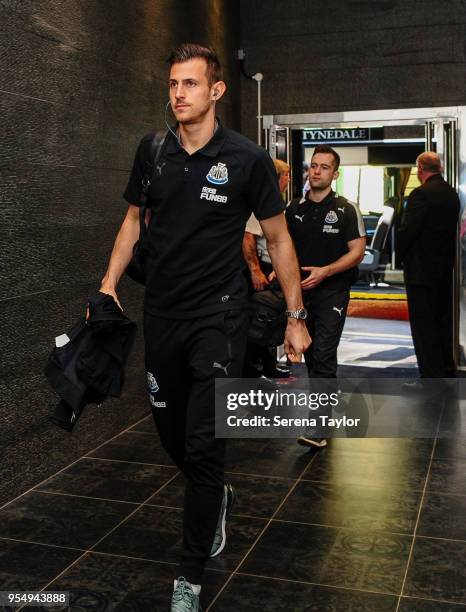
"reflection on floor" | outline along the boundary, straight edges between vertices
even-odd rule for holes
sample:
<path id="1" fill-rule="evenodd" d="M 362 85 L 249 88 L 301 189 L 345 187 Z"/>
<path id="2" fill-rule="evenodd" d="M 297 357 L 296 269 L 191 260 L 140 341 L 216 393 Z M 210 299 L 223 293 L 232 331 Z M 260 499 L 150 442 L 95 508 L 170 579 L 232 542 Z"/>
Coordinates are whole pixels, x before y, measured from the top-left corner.
<path id="1" fill-rule="evenodd" d="M 227 455 L 227 478 L 237 489 L 238 501 L 227 527 L 228 541 L 224 553 L 209 562 L 201 599 L 206 612 L 466 612 L 466 429 L 458 440 L 400 439 L 334 439 L 322 451 L 308 452 L 291 440 L 231 440 Z M 167 612 L 175 569 L 181 548 L 183 479 L 161 446 L 150 415 L 20 497 L 0 508 L 0 590 L 26 590 L 69 591 L 72 611 Z M 344 370 L 366 373 L 368 364 L 384 364 L 386 372 L 413 371 L 412 348 L 405 325 L 390 321 L 381 333 L 360 319 L 348 319 L 341 354 Z M 393 334 L 380 345 L 375 342 L 373 333 Z M 384 371 L 372 369 L 374 377 Z"/>
<path id="2" fill-rule="evenodd" d="M 402 375 L 416 375 L 417 365 L 410 329 L 409 322 L 401 321 L 366 318 L 359 318 L 347 317 L 338 353 L 339 364 L 347 366 L 355 366 L 378 368 L 398 368 L 403 369 Z"/>

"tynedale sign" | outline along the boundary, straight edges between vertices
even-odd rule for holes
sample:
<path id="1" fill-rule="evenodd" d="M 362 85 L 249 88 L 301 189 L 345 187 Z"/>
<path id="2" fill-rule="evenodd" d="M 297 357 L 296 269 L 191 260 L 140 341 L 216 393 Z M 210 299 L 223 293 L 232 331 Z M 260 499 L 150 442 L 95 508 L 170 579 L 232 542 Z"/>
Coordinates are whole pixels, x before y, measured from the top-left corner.
<path id="1" fill-rule="evenodd" d="M 303 135 L 303 144 L 329 143 L 364 142 L 379 142 L 384 140 L 383 127 L 365 128 L 356 127 L 354 128 L 318 128 L 306 129 L 302 131 Z"/>

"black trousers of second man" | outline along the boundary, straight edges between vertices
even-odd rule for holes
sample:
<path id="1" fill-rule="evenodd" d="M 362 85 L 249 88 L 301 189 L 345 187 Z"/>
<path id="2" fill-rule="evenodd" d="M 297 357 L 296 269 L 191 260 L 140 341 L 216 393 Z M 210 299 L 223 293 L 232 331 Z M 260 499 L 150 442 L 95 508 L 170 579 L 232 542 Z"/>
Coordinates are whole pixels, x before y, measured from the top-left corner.
<path id="1" fill-rule="evenodd" d="M 224 492 L 225 439 L 215 439 L 215 378 L 240 377 L 242 372 L 248 323 L 247 314 L 240 310 L 230 310 L 195 319 L 177 320 L 145 315 L 144 321 L 146 364 L 151 407 L 162 445 L 186 478 L 183 525 L 183 554 L 177 575 L 183 576 L 193 584 L 201 584 L 205 562 L 209 557 L 214 538 Z"/>
<path id="2" fill-rule="evenodd" d="M 345 322 L 350 295 L 349 289 L 323 289 L 318 287 L 309 291 L 303 292 L 304 304 L 308 311 L 307 327 L 312 340 L 310 347 L 306 350 L 304 355 L 309 377 L 318 378 L 335 378 L 337 371 L 337 352 Z"/>
<path id="3" fill-rule="evenodd" d="M 453 313 L 452 282 L 447 282 L 435 285 L 406 284 L 411 330 L 421 378 L 447 378 L 455 375 L 455 366 L 453 356 Z"/>

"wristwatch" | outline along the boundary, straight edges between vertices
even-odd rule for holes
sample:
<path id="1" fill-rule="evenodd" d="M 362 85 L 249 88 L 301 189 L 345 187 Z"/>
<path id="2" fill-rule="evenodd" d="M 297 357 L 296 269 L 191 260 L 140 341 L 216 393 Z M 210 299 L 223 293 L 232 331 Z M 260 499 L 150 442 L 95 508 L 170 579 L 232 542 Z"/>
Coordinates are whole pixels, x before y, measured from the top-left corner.
<path id="1" fill-rule="evenodd" d="M 296 319 L 300 320 L 304 320 L 308 318 L 308 313 L 306 309 L 302 308 L 298 310 L 286 310 L 286 313 L 287 317 Z"/>

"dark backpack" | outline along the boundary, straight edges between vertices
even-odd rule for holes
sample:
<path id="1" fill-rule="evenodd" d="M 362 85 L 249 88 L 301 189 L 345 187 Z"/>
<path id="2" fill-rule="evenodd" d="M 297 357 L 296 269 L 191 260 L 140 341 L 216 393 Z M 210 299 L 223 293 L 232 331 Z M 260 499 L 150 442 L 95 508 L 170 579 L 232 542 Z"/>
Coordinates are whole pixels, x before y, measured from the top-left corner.
<path id="1" fill-rule="evenodd" d="M 145 164 L 144 171 L 144 175 L 142 179 L 139 212 L 139 219 L 140 231 L 138 241 L 134 244 L 132 257 L 126 269 L 126 274 L 133 280 L 144 285 L 146 280 L 146 269 L 147 247 L 146 242 L 148 233 L 146 224 L 147 212 L 150 208 L 150 204 L 148 204 L 148 194 L 156 165 L 162 151 L 167 133 L 166 129 L 156 132 L 151 144 L 149 159 Z"/>
<path id="2" fill-rule="evenodd" d="M 270 286 L 267 289 L 253 293 L 249 300 L 249 307 L 250 323 L 248 333 L 249 341 L 260 346 L 276 347 L 282 344 L 284 340 L 287 322 L 286 307 L 286 302 L 282 292 L 277 286 Z"/>

